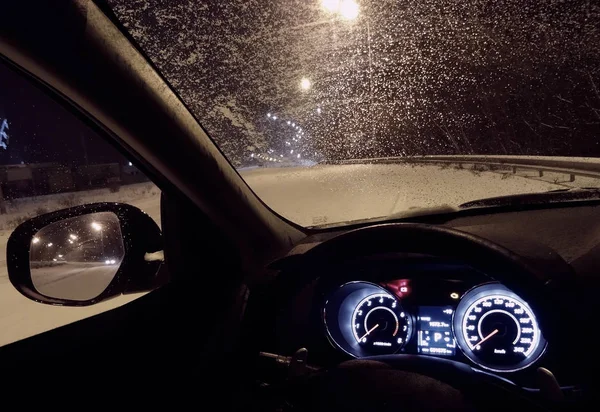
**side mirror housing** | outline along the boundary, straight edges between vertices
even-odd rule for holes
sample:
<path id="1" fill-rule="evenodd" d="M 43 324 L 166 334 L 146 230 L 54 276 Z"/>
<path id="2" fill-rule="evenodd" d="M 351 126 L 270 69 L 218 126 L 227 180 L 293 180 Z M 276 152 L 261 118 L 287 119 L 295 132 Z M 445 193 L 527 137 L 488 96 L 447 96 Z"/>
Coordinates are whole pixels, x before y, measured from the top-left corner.
<path id="1" fill-rule="evenodd" d="M 160 268 L 163 262 L 162 234 L 156 223 L 146 214 L 137 208 L 126 204 L 112 203 L 94 203 L 61 210 L 35 217 L 19 225 L 12 233 L 7 244 L 7 264 L 9 280 L 18 291 L 29 299 L 46 304 L 68 306 L 88 306 L 124 294 L 150 291 L 166 282 Z"/>

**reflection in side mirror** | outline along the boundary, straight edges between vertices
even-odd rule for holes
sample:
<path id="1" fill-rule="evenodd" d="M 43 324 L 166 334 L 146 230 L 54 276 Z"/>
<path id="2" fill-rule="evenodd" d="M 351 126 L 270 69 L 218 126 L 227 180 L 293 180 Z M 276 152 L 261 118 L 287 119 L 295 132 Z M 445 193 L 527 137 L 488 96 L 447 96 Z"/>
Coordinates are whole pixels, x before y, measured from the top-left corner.
<path id="1" fill-rule="evenodd" d="M 53 298 L 84 301 L 96 298 L 106 289 L 115 276 L 124 256 L 124 248 L 119 220 L 114 212 L 100 212 L 74 217 L 50 224 L 35 234 L 31 241 L 30 256 L 31 279 L 34 287 L 40 294 Z"/>
<path id="2" fill-rule="evenodd" d="M 116 203 L 94 203 L 57 211 L 35 217 L 19 225 L 12 233 L 7 244 L 7 265 L 9 280 L 20 293 L 34 301 L 53 305 L 74 306 L 92 305 L 123 294 L 151 291 L 167 282 L 168 275 L 164 266 L 162 235 L 158 226 L 149 216 L 134 206 Z"/>

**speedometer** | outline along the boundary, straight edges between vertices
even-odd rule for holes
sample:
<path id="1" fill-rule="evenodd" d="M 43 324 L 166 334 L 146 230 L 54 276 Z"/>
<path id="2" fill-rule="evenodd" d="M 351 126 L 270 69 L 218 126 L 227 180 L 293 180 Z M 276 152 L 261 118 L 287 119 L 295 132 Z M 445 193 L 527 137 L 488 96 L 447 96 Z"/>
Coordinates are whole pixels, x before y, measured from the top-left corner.
<path id="1" fill-rule="evenodd" d="M 495 371 L 515 371 L 525 368 L 539 358 L 543 352 L 546 344 L 533 311 L 525 301 L 508 289 L 499 284 L 487 284 L 473 289 L 464 296 L 457 308 L 454 318 L 455 333 L 459 346 L 466 356 L 482 367 Z"/>

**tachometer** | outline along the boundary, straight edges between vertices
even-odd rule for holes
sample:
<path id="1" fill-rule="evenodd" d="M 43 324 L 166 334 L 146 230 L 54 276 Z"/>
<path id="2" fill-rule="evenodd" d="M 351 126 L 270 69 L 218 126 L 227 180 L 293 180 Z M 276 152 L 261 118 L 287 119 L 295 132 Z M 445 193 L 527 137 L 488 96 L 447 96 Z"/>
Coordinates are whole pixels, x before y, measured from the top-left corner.
<path id="1" fill-rule="evenodd" d="M 406 343 L 410 340 L 412 332 L 412 318 L 402 307 L 400 301 L 381 286 L 367 282 L 358 281 L 345 283 L 330 294 L 323 308 L 323 317 L 327 335 L 333 345 L 354 357 L 361 357 L 394 353 L 403 351 Z"/>
<path id="2" fill-rule="evenodd" d="M 525 368 L 539 358 L 543 352 L 546 344 L 535 316 L 528 304 L 510 290 L 499 284 L 487 284 L 473 289 L 465 295 L 458 306 L 454 316 L 454 329 L 459 346 L 466 356 L 482 367 L 495 371 L 515 371 Z"/>
<path id="3" fill-rule="evenodd" d="M 406 343 L 411 332 L 411 322 L 409 318 L 402 309 L 397 299 L 388 293 L 376 293 L 366 297 L 359 302 L 353 312 L 352 319 L 352 328 L 354 337 L 358 343 L 370 353 L 394 353 Z"/>

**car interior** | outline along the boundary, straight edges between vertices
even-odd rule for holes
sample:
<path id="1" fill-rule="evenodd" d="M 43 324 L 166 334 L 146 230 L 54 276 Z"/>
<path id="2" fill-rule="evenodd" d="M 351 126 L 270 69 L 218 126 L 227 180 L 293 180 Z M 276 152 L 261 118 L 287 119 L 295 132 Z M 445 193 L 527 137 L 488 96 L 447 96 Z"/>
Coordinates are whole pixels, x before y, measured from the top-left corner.
<path id="1" fill-rule="evenodd" d="M 190 405 L 225 410 L 424 410 L 591 409 L 597 396 L 595 381 L 598 361 L 593 348 L 578 339 L 596 340 L 592 326 L 597 305 L 600 259 L 600 200 L 593 198 L 555 201 L 519 202 L 372 221 L 322 228 L 303 228 L 272 211 L 247 185 L 173 89 L 131 39 L 104 1 L 17 1 L 1 6 L 0 55 L 5 65 L 22 74 L 78 116 L 135 163 L 161 190 L 161 230 L 132 207 L 98 203 L 40 216 L 18 227 L 9 240 L 7 256 L 10 281 L 25 297 L 46 304 L 71 306 L 88 305 L 123 294 L 152 291 L 119 308 L 1 347 L 0 354 L 5 393 L 30 392 L 31 402 L 62 407 L 91 403 L 118 405 Z M 73 217 L 112 212 L 121 220 L 124 260 L 112 285 L 96 299 L 54 299 L 37 292 L 28 264 L 30 239 L 41 227 Z M 148 258 L 148 253 L 162 252 L 159 258 Z"/>

